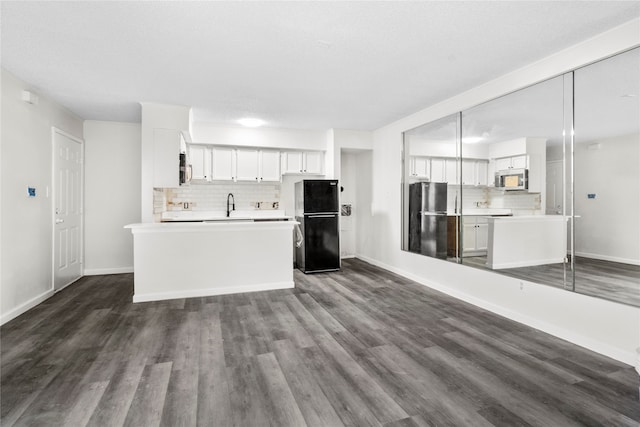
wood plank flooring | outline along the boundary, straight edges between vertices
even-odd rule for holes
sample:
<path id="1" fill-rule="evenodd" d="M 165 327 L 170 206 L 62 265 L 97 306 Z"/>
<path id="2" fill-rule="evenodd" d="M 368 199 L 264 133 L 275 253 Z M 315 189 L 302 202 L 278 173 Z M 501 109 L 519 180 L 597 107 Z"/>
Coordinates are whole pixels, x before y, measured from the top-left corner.
<path id="1" fill-rule="evenodd" d="M 576 257 L 575 268 L 575 292 L 634 306 L 640 306 L 640 266 L 609 261 L 580 257 Z M 572 290 L 573 284 L 573 278 L 570 269 L 565 270 L 564 264 L 549 264 L 545 265 L 495 270 L 495 272 L 515 278 L 566 289 Z M 486 256 L 464 257 L 463 264 L 482 269 L 493 271 L 486 266 Z"/>
<path id="2" fill-rule="evenodd" d="M 631 367 L 459 301 L 358 260 L 346 260 L 341 272 L 306 275 L 295 272 L 296 289 L 224 296 L 132 304 L 133 275 L 88 276 L 1 328 L 1 424 L 25 426 L 330 426 L 560 426 L 595 425 L 639 426 L 638 375 Z"/>

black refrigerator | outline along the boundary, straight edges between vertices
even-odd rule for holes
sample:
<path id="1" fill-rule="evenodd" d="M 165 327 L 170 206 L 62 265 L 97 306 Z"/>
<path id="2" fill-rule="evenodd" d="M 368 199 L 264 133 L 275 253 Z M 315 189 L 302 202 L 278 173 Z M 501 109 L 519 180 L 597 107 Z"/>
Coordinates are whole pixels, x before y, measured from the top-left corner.
<path id="1" fill-rule="evenodd" d="M 443 259 L 447 258 L 447 183 L 423 182 L 418 182 L 409 185 L 409 251 Z"/>
<path id="2" fill-rule="evenodd" d="M 337 180 L 319 180 L 303 180 L 295 184 L 295 203 L 296 219 L 300 224 L 300 229 L 303 235 L 302 244 L 296 247 L 296 266 L 305 273 L 331 271 L 340 270 L 339 227 L 339 188 Z"/>

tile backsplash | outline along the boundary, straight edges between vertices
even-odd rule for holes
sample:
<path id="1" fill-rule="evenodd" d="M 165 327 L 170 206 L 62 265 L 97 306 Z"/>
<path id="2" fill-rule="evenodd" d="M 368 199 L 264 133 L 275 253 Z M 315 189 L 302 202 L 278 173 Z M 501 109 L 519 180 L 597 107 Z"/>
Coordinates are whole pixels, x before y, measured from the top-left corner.
<path id="1" fill-rule="evenodd" d="M 198 184 L 193 184 L 176 188 L 154 189 L 154 214 L 158 214 L 164 211 L 177 210 L 185 210 L 185 203 L 188 210 L 201 211 L 217 211 L 226 209 L 227 195 L 231 192 L 234 196 L 236 210 L 264 209 L 279 209 L 281 188 L 279 183 L 274 184 L 252 183 L 233 183 Z"/>
<path id="2" fill-rule="evenodd" d="M 461 208 L 506 208 L 514 210 L 521 214 L 533 214 L 540 211 L 541 207 L 541 197 L 540 193 L 517 192 L 508 192 L 487 187 L 464 187 L 462 191 L 463 196 L 460 195 L 459 186 L 449 186 L 447 194 L 447 205 L 448 211 L 453 211 L 456 206 L 458 210 Z M 461 206 L 461 198 L 463 202 Z"/>

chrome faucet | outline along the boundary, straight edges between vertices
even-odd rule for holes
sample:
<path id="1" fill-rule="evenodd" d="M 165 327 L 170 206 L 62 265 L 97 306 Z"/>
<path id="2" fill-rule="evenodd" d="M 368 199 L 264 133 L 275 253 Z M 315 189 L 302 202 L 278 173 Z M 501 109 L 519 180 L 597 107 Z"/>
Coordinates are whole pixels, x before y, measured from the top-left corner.
<path id="1" fill-rule="evenodd" d="M 227 197 L 227 205 L 226 216 L 229 217 L 230 215 L 230 211 L 229 207 L 230 205 L 229 201 L 231 197 L 232 202 L 231 207 L 233 208 L 230 210 L 235 210 L 235 202 L 234 195 L 231 193 L 229 193 Z"/>

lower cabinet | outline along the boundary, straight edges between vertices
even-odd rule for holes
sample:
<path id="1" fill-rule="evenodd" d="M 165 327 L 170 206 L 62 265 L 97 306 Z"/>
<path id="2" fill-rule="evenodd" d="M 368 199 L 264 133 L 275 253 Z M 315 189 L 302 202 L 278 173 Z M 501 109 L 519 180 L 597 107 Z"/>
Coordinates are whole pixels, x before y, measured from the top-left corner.
<path id="1" fill-rule="evenodd" d="M 486 255 L 488 244 L 488 219 L 484 216 L 463 216 L 462 221 L 462 256 L 482 255 Z"/>

